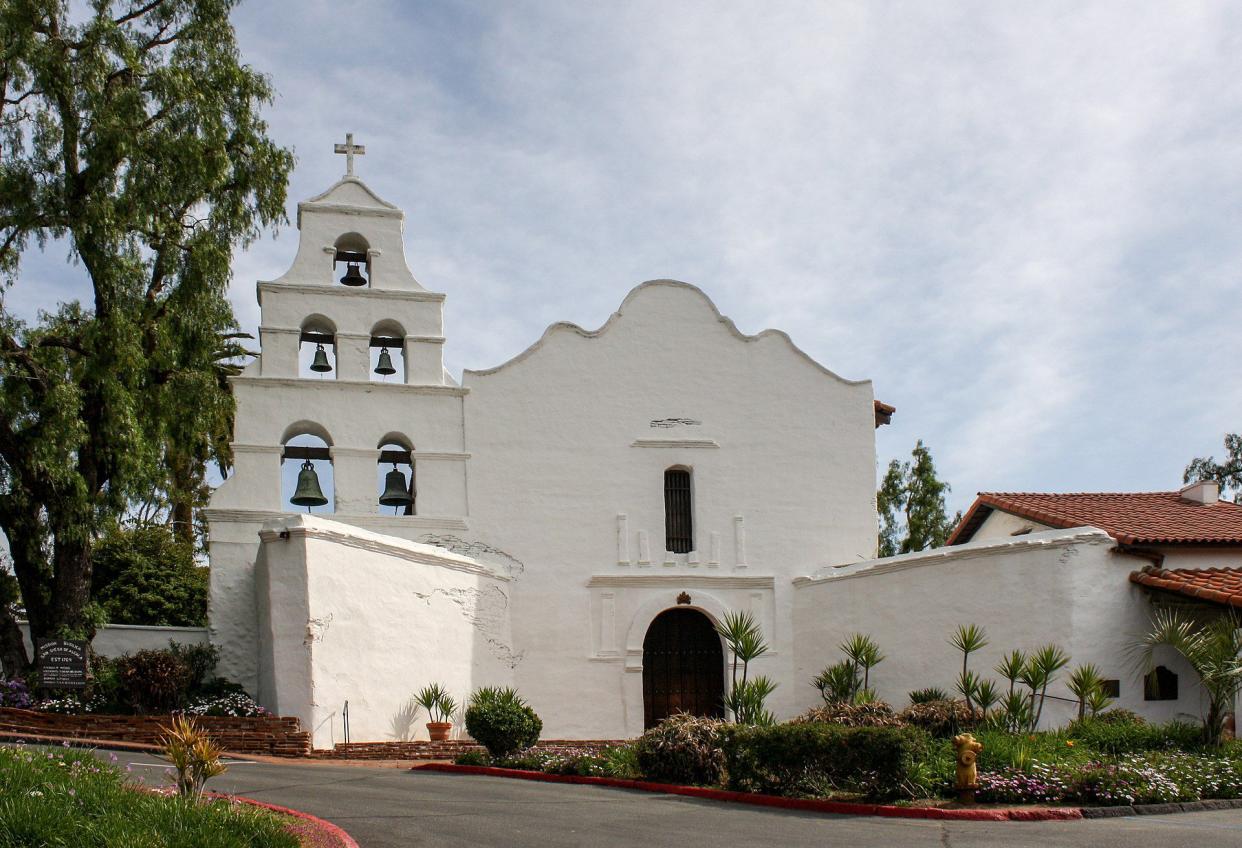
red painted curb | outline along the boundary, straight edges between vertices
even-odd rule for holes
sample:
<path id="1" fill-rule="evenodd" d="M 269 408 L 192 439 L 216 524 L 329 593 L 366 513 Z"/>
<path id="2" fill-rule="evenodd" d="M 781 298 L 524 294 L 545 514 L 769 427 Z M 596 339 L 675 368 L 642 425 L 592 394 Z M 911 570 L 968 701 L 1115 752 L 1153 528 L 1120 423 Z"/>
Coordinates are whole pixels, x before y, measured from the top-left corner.
<path id="1" fill-rule="evenodd" d="M 545 782 L 594 785 L 676 795 L 769 807 L 837 814 L 919 819 L 984 821 L 1045 821 L 1082 819 L 1081 808 L 1014 809 L 945 809 L 791 798 L 698 787 L 613 778 L 550 774 L 539 772 L 480 766 L 429 763 L 411 767 L 415 772 L 420 770 L 493 776 Z"/>
<path id="2" fill-rule="evenodd" d="M 361 848 L 358 844 L 345 830 L 331 822 L 306 812 L 260 801 L 243 796 L 208 793 L 209 797 L 222 800 L 234 800 L 243 803 L 304 820 L 329 833 L 340 841 L 342 848 Z"/>

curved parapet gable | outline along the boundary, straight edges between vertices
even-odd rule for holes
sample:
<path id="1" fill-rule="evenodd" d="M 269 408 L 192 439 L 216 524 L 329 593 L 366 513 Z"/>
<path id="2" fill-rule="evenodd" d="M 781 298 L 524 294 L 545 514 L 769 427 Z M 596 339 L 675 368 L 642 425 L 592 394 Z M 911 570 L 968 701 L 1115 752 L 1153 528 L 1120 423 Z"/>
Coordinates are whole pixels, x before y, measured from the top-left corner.
<path id="1" fill-rule="evenodd" d="M 571 322 L 558 322 L 549 326 L 537 341 L 517 355 L 495 367 L 475 370 L 467 369 L 463 372 L 463 383 L 471 378 L 492 375 L 526 360 L 544 347 L 555 337 L 562 334 L 569 334 L 588 339 L 599 338 L 609 331 L 615 323 L 626 318 L 627 308 L 631 307 L 652 290 L 664 288 L 678 289 L 695 294 L 708 309 L 713 317 L 738 340 L 749 343 L 756 343 L 771 339 L 783 341 L 793 353 L 822 373 L 846 385 L 868 385 L 870 380 L 849 380 L 821 364 L 795 344 L 786 332 L 774 329 L 765 329 L 754 335 L 743 333 L 730 318 L 722 314 L 710 297 L 699 286 L 671 279 L 657 279 L 641 283 L 628 293 L 617 310 L 597 330 L 587 330 Z"/>

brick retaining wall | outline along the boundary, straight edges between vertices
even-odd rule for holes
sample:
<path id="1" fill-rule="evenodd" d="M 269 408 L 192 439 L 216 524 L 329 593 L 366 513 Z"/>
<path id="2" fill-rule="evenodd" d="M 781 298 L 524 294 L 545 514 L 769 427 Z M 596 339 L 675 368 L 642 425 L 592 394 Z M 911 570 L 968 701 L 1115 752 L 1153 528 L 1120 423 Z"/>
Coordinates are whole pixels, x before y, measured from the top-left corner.
<path id="1" fill-rule="evenodd" d="M 38 735 L 156 744 L 164 734 L 162 728 L 170 723 L 171 715 L 67 715 L 0 707 L 0 731 Z M 202 716 L 194 719 L 226 752 L 295 757 L 309 755 L 311 748 L 310 733 L 301 730 L 297 717 L 262 716 L 258 717 L 224 717 Z"/>
<path id="2" fill-rule="evenodd" d="M 463 753 L 484 751 L 481 745 L 465 740 L 452 740 L 444 742 L 398 741 L 337 743 L 332 750 L 315 750 L 311 756 L 323 759 L 385 760 L 452 760 Z M 541 740 L 535 747 L 541 751 L 558 752 L 568 749 L 586 749 L 597 750 L 626 743 L 616 740 Z"/>

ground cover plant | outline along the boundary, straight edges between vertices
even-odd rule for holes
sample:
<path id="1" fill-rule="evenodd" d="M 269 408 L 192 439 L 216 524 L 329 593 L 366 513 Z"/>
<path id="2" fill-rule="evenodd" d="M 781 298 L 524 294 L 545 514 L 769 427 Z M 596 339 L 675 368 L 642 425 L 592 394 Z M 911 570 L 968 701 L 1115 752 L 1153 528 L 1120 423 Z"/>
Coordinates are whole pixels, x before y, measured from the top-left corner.
<path id="1" fill-rule="evenodd" d="M 288 823 L 276 814 L 226 800 L 198 802 L 188 797 L 144 791 L 120 768 L 83 751 L 16 746 L 0 748 L 0 847 L 40 845 L 54 848 L 100 848 L 123 845 L 157 845 L 169 848 L 233 848 L 242 844 L 251 848 L 298 848 L 299 839 L 286 830 Z"/>

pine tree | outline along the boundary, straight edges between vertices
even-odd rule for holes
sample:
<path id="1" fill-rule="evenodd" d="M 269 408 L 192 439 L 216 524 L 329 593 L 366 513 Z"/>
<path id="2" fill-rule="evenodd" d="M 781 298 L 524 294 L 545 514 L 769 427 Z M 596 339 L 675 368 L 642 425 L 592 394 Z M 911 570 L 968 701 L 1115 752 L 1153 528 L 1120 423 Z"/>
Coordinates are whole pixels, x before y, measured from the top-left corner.
<path id="1" fill-rule="evenodd" d="M 938 478 L 930 450 L 919 440 L 912 452 L 912 461 L 902 462 L 895 459 L 890 461 L 877 494 L 879 521 L 878 552 L 881 557 L 924 550 L 942 546 L 960 517 L 960 513 L 951 520 L 946 513 L 946 496 L 951 486 Z"/>
<path id="2" fill-rule="evenodd" d="M 240 61 L 229 15 L 233 0 L 98 0 L 85 7 L 49 0 L 9 0 L 0 6 L 0 149 L 0 271 L 6 287 L 21 283 L 21 258 L 27 248 L 64 244 L 91 287 L 87 303 L 68 302 L 28 323 L 0 306 L 0 529 L 6 534 L 24 609 L 35 637 L 91 637 L 98 617 L 91 601 L 93 545 L 105 529 L 153 491 L 165 490 L 172 505 L 197 483 L 176 454 L 228 463 L 224 426 L 233 402 L 220 378 L 221 356 L 228 360 L 237 324 L 226 296 L 233 248 L 255 239 L 262 227 L 282 221 L 292 154 L 271 141 L 258 109 L 273 96 L 266 79 Z M 9 605 L 0 605 L 0 645 L 15 626 Z M 24 648 L 4 657 L 9 674 L 26 662 Z"/>
<path id="3" fill-rule="evenodd" d="M 1224 438 L 1225 460 L 1219 463 L 1212 457 L 1194 458 L 1186 468 L 1184 474 L 1184 482 L 1189 483 L 1204 480 L 1213 480 L 1219 484 L 1223 495 L 1227 496 L 1231 492 L 1235 503 L 1242 503 L 1242 434 L 1226 434 Z"/>

